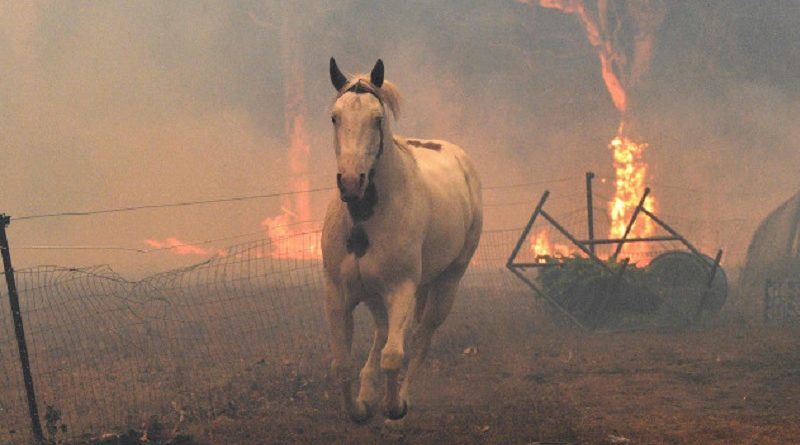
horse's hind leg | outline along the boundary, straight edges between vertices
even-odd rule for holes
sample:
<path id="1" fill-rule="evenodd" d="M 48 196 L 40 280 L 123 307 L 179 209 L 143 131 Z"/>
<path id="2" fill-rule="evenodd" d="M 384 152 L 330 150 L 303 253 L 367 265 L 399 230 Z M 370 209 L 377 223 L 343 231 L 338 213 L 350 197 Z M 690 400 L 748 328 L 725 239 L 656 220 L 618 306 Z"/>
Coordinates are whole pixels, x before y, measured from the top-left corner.
<path id="1" fill-rule="evenodd" d="M 426 303 L 417 326 L 411 338 L 410 352 L 411 356 L 408 369 L 400 391 L 401 398 L 409 403 L 409 384 L 425 360 L 435 331 L 444 321 L 448 315 L 453 305 L 457 293 L 459 282 L 467 267 L 453 265 L 435 280 L 430 285 Z"/>
<path id="2" fill-rule="evenodd" d="M 332 373 L 340 388 L 343 398 L 344 406 L 346 411 L 354 422 L 360 423 L 369 419 L 372 414 L 369 409 L 364 403 L 354 400 L 352 392 L 352 385 L 355 375 L 355 371 L 351 354 L 351 350 L 353 331 L 353 305 L 349 302 L 345 292 L 329 280 L 326 280 L 326 290 L 325 307 L 331 335 Z"/>
<path id="3" fill-rule="evenodd" d="M 360 373 L 360 387 L 357 402 L 366 406 L 371 416 L 373 408 L 379 398 L 378 387 L 380 383 L 379 379 L 382 375 L 380 364 L 380 357 L 381 351 L 387 341 L 388 325 L 386 310 L 384 306 L 373 300 L 367 300 L 366 302 L 372 314 L 375 325 L 375 330 L 373 336 L 373 342 L 369 352 L 368 358 Z"/>

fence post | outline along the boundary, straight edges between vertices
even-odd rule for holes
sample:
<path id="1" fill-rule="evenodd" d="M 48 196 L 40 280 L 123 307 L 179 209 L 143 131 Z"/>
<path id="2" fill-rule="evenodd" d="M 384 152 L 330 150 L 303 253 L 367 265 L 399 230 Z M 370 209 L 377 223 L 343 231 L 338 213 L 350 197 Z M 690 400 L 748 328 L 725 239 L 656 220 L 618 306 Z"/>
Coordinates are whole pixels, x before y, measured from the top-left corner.
<path id="1" fill-rule="evenodd" d="M 11 310 L 19 353 L 33 435 L 36 443 L 40 445 L 43 441 L 43 434 L 40 421 L 29 360 L 18 296 L 7 236 L 6 229 L 10 222 L 10 217 L 4 214 L 0 214 L 0 250 L 2 257 Z"/>

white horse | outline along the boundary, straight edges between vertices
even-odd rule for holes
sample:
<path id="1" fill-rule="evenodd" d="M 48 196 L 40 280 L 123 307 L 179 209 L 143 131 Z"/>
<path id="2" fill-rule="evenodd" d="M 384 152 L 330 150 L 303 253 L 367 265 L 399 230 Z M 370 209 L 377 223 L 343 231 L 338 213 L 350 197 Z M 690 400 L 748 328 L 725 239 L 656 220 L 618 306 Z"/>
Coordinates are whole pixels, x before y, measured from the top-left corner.
<path id="1" fill-rule="evenodd" d="M 346 411 L 354 422 L 364 422 L 371 418 L 378 401 L 380 377 L 385 374 L 384 416 L 398 420 L 407 414 L 409 382 L 425 358 L 434 331 L 442 324 L 452 307 L 459 283 L 478 245 L 482 227 L 481 185 L 473 164 L 461 148 L 445 141 L 409 139 L 393 135 L 388 112 L 397 117 L 400 97 L 393 85 L 385 81 L 383 63 L 379 59 L 370 74 L 346 79 L 331 57 L 329 74 L 338 94 L 332 108 L 339 197 L 332 200 L 327 210 L 322 236 L 326 291 L 326 312 L 331 333 L 332 373 L 342 392 Z M 375 333 L 368 359 L 360 373 L 360 390 L 355 400 L 350 389 L 356 375 L 351 353 L 354 309 L 361 301 L 367 305 L 374 319 Z M 404 346 L 413 324 L 414 328 L 408 353 Z M 407 360 L 408 366 L 400 388 L 400 373 Z"/>

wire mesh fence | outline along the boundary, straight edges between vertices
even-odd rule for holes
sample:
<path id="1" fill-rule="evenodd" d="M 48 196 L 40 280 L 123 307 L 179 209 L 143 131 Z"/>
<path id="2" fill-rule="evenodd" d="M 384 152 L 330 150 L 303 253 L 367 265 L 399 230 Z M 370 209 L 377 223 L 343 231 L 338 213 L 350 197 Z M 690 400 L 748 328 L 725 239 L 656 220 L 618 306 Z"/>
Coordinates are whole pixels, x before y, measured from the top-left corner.
<path id="1" fill-rule="evenodd" d="M 766 280 L 765 287 L 763 314 L 764 322 L 770 324 L 778 324 L 797 323 L 800 319 L 800 281 L 794 280 L 788 280 L 778 281 Z"/>
<path id="2" fill-rule="evenodd" d="M 229 385 L 259 365 L 262 378 L 292 386 L 300 373 L 328 369 L 328 339 L 323 310 L 321 261 L 316 250 L 297 247 L 316 245 L 320 232 L 311 231 L 277 243 L 265 240 L 234 246 L 200 264 L 151 276 L 136 282 L 126 280 L 107 267 L 75 269 L 47 266 L 15 271 L 38 401 L 47 437 L 96 437 L 104 433 L 140 428 L 152 419 L 204 418 L 224 408 L 230 397 Z M 518 335 L 514 327 L 530 322 L 531 293 L 505 269 L 505 261 L 520 232 L 515 230 L 485 232 L 452 313 L 436 340 L 440 349 L 477 343 L 481 324 L 488 316 L 509 330 L 492 335 Z M 2 291 L 0 309 L 0 443 L 28 443 L 32 437 L 6 292 Z M 365 310 L 357 310 L 355 351 L 366 349 L 371 324 Z"/>

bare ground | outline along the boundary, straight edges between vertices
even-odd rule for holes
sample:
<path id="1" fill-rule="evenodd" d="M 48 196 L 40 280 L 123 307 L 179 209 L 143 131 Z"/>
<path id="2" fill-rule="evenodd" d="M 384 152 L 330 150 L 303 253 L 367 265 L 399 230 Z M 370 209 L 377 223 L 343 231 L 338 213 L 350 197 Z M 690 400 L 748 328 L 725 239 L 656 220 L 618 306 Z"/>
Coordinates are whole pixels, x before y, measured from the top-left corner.
<path id="1" fill-rule="evenodd" d="M 427 366 L 415 383 L 411 412 L 402 423 L 387 425 L 379 415 L 367 425 L 352 425 L 340 409 L 338 395 L 323 365 L 300 373 L 287 365 L 282 378 L 257 363 L 219 389 L 229 401 L 225 409 L 214 413 L 207 420 L 193 419 L 187 431 L 200 444 L 340 443 L 443 444 L 493 443 L 500 444 L 563 443 L 588 444 L 614 443 L 612 435 L 630 440 L 630 444 L 800 444 L 800 327 L 753 327 L 730 316 L 701 331 L 591 334 L 560 326 L 521 328 L 515 334 L 481 335 L 479 340 L 446 334 L 437 339 Z M 477 353 L 463 353 L 467 346 L 477 346 Z M 492 333 L 491 324 L 480 329 Z"/>

